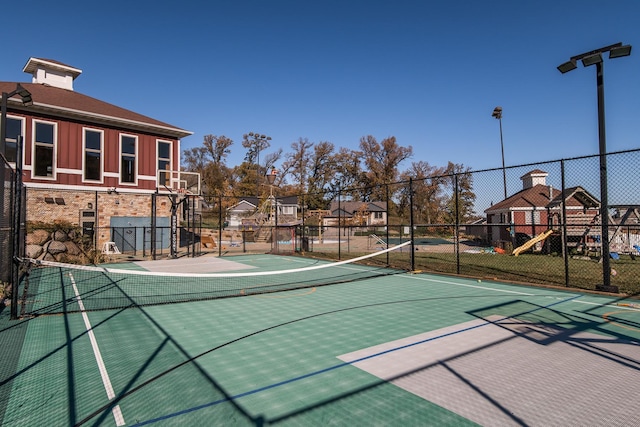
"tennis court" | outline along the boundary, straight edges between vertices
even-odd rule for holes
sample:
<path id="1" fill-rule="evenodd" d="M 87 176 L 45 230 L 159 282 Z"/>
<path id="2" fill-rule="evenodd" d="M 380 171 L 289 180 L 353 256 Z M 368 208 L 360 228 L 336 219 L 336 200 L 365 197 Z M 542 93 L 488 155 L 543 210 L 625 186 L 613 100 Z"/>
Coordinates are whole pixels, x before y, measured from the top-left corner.
<path id="1" fill-rule="evenodd" d="M 336 266 L 340 280 L 328 281 L 321 269 L 293 273 L 295 280 L 278 275 L 255 278 L 240 285 L 225 281 L 216 294 L 170 275 L 178 271 L 227 274 L 295 269 L 325 265 L 321 260 L 269 255 L 245 255 L 224 259 L 209 257 L 116 265 L 117 269 L 159 271 L 167 280 L 151 296 L 138 293 L 112 272 L 77 277 L 62 289 L 47 285 L 70 281 L 63 268 L 48 267 L 37 286 L 32 277 L 32 312 L 39 315 L 28 320 L 10 321 L 6 309 L 0 313 L 0 353 L 3 357 L 0 381 L 0 421 L 3 426 L 237 425 L 242 426 L 281 425 L 319 426 L 332 425 L 456 425 L 623 426 L 640 425 L 637 398 L 640 394 L 640 306 L 637 300 L 444 276 L 408 273 L 351 263 Z M 301 283 L 280 291 L 276 283 Z M 186 292 L 196 301 L 179 302 Z M 145 281 L 145 288 L 153 288 L 153 281 Z M 108 303 L 120 307 L 104 309 Z"/>

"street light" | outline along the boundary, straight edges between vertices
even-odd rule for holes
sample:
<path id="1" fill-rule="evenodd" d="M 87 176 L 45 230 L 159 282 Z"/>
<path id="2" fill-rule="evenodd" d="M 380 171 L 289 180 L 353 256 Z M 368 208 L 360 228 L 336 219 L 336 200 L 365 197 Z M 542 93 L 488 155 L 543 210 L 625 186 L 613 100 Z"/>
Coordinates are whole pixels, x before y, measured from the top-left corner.
<path id="1" fill-rule="evenodd" d="M 277 171 L 275 167 L 272 167 L 271 171 L 266 175 L 270 188 L 270 194 L 269 198 L 270 206 L 270 215 L 269 222 L 270 224 L 273 218 L 275 221 L 275 234 L 272 228 L 272 245 L 277 253 L 277 235 L 278 215 L 277 198 L 274 199 L 273 191 L 273 187 L 277 176 Z M 274 209 L 274 201 L 275 203 L 275 216 L 273 211 Z"/>
<path id="2" fill-rule="evenodd" d="M 33 105 L 31 93 L 18 83 L 16 89 L 10 93 L 2 92 L 0 112 L 0 152 L 7 157 L 6 148 L 6 127 L 7 105 L 7 100 L 16 95 L 20 95 L 24 106 L 29 106 Z"/>
<path id="3" fill-rule="evenodd" d="M 603 284 L 596 289 L 618 293 L 618 286 L 611 286 L 610 277 L 611 270 L 610 267 L 609 228 L 608 195 L 605 122 L 604 101 L 604 86 L 602 53 L 609 52 L 609 59 L 621 57 L 629 56 L 631 52 L 631 45 L 622 45 L 622 43 L 617 43 L 612 45 L 608 46 L 571 57 L 569 61 L 564 63 L 557 67 L 560 72 L 564 74 L 577 68 L 576 61 L 581 60 L 584 66 L 596 65 L 597 100 L 598 108 L 599 149 L 600 163 L 600 189 L 601 197 L 600 214 L 602 226 L 601 240 L 602 250 L 601 250 L 603 265 Z"/>
<path id="4" fill-rule="evenodd" d="M 506 173 L 505 164 L 504 151 L 503 136 L 501 118 L 502 120 L 502 107 L 498 106 L 493 109 L 492 117 L 493 117 L 499 120 L 500 130 L 500 139 L 501 147 L 502 163 L 503 177 L 504 199 L 508 198 L 507 197 L 507 192 Z"/>
<path id="5" fill-rule="evenodd" d="M 264 145 L 266 149 L 270 144 L 269 142 L 272 138 L 266 135 L 252 132 L 248 132 L 248 136 L 252 138 L 255 145 L 256 153 L 256 197 L 260 198 L 259 197 L 260 177 L 260 167 L 259 158 L 260 152 Z"/>

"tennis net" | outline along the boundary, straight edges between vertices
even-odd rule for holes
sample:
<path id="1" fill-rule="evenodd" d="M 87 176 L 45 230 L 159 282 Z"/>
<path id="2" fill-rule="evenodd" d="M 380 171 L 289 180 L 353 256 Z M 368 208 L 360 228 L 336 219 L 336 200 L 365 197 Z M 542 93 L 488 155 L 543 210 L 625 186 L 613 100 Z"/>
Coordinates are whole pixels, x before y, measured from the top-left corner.
<path id="1" fill-rule="evenodd" d="M 241 296 L 342 283 L 395 274 L 399 271 L 379 265 L 370 265 L 376 262 L 380 265 L 380 255 L 406 247 L 410 241 L 389 248 L 346 261 L 322 263 L 294 269 L 275 271 L 208 273 L 192 273 L 156 272 L 76 265 L 49 261 L 28 259 L 29 272 L 23 279 L 19 290 L 21 297 L 21 316 L 29 316 L 122 308 Z"/>

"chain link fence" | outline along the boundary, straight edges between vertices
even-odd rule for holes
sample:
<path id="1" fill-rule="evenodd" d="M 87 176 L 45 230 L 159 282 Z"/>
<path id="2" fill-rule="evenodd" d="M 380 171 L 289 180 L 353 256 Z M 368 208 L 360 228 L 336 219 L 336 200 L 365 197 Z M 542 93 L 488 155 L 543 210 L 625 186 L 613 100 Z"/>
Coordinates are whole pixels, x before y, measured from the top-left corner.
<path id="1" fill-rule="evenodd" d="M 640 149 L 607 154 L 608 194 L 604 210 L 600 185 L 600 156 L 589 156 L 479 171 L 459 170 L 447 175 L 416 177 L 406 181 L 365 188 L 340 188 L 320 194 L 291 195 L 274 186 L 262 197 L 180 197 L 174 194 L 140 194 L 133 192 L 66 190 L 55 187 L 27 187 L 25 197 L 27 234 L 24 247 L 16 252 L 21 256 L 79 263 L 96 263 L 125 257 L 151 259 L 167 256 L 192 256 L 210 252 L 221 256 L 251 253 L 297 253 L 309 256 L 345 259 L 380 250 L 410 240 L 413 245 L 382 255 L 381 262 L 406 270 L 469 276 L 481 279 L 597 290 L 606 283 L 623 293 L 638 294 L 640 287 L 640 199 L 636 167 L 640 162 Z M 14 176 L 6 161 L 0 173 L 3 180 L 0 240 L 3 255 L 12 253 Z M 2 256 L 2 282 L 11 282 L 12 256 Z M 606 214 L 604 229 L 602 213 Z"/>
<path id="2" fill-rule="evenodd" d="M 13 240 L 12 240 L 14 224 L 13 208 L 14 196 L 15 174 L 13 170 L 5 159 L 3 155 L 0 155 L 0 178 L 2 185 L 0 188 L 0 202 L 2 203 L 0 211 L 0 251 L 3 255 L 0 259 L 0 280 L 3 285 L 3 290 L 11 281 L 13 265 L 12 256 L 13 258 Z"/>

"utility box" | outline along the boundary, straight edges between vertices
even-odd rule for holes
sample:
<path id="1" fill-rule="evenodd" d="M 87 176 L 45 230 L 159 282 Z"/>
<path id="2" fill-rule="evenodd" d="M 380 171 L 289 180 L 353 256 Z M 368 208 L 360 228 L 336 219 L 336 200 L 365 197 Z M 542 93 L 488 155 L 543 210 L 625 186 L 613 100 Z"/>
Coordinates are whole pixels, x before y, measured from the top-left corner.
<path id="1" fill-rule="evenodd" d="M 84 210 L 80 210 L 79 217 L 79 224 L 82 230 L 83 236 L 93 237 L 95 229 L 96 217 L 96 210 L 82 209 Z"/>

